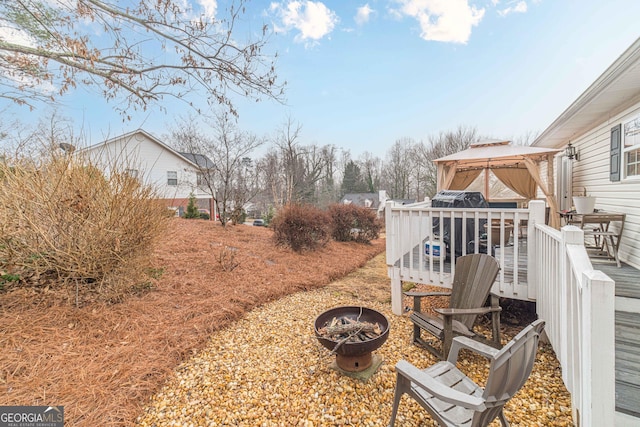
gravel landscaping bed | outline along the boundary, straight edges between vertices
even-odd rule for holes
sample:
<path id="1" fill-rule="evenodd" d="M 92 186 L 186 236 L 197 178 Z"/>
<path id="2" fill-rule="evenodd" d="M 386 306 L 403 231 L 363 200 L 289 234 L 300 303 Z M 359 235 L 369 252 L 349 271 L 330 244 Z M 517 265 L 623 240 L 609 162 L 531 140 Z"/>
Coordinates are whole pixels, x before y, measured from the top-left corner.
<path id="1" fill-rule="evenodd" d="M 178 367 L 167 383 L 150 401 L 136 424 L 147 427 L 156 426 L 385 426 L 389 420 L 395 384 L 394 365 L 402 358 L 423 369 L 436 361 L 427 351 L 411 344 L 411 324 L 407 316 L 396 316 L 391 313 L 390 303 L 381 291 L 388 288 L 388 279 L 380 260 L 381 254 L 365 275 L 350 276 L 323 289 L 296 293 L 253 310 L 227 328 L 214 333 L 205 349 Z M 384 313 L 390 322 L 390 333 L 387 342 L 374 353 L 385 361 L 367 382 L 342 375 L 329 367 L 334 358 L 315 338 L 313 324 L 316 317 L 327 309 L 343 305 L 362 305 Z M 506 406 L 505 413 L 513 426 L 572 426 L 570 397 L 561 380 L 560 367 L 550 345 L 541 343 L 534 369 L 526 385 Z M 435 426 L 425 411 L 408 398 L 402 397 L 397 426 Z M 462 351 L 458 366 L 475 381 L 482 383 L 488 373 L 488 364 L 483 358 Z M 504 340 L 510 339 L 520 328 L 505 327 Z M 366 292 L 366 287 L 375 284 L 379 296 Z M 491 426 L 500 426 L 496 419 Z"/>

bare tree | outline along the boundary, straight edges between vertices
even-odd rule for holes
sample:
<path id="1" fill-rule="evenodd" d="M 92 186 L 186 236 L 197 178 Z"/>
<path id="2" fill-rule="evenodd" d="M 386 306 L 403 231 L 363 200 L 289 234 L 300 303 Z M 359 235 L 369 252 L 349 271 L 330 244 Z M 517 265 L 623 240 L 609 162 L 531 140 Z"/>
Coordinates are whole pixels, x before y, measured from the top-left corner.
<path id="1" fill-rule="evenodd" d="M 199 174 L 199 185 L 203 185 L 212 193 L 216 203 L 217 213 L 223 226 L 230 220 L 237 221 L 239 213 L 247 201 L 257 192 L 256 176 L 248 160 L 250 153 L 263 144 L 264 140 L 250 133 L 242 132 L 231 118 L 228 112 L 219 111 L 209 124 L 212 135 L 205 134 L 195 125 L 196 121 L 191 118 L 183 119 L 172 131 L 172 137 L 179 148 L 193 154 L 199 154 L 207 157 L 196 161 Z"/>
<path id="2" fill-rule="evenodd" d="M 263 27 L 256 40 L 243 43 L 234 37 L 236 24 L 245 8 L 244 0 L 233 2 L 221 19 L 206 11 L 189 10 L 189 2 L 178 0 L 140 0 L 136 3 L 93 0 L 17 0 L 0 2 L 0 92 L 0 97 L 34 107 L 38 100 L 49 102 L 77 85 L 96 85 L 108 101 L 124 94 L 125 105 L 119 108 L 125 116 L 128 107 L 146 108 L 148 104 L 169 97 L 188 100 L 187 93 L 205 90 L 204 97 L 210 105 L 221 104 L 236 114 L 227 90 L 245 96 L 280 98 L 283 86 L 277 83 L 274 61 L 262 53 L 268 39 L 267 26 Z"/>
<path id="3" fill-rule="evenodd" d="M 239 223 L 245 214 L 244 208 L 246 204 L 254 198 L 260 192 L 259 181 L 259 175 L 257 170 L 251 157 L 246 156 L 241 159 L 241 161 L 235 172 L 235 178 L 233 182 L 233 187 L 231 192 L 232 196 L 232 205 L 233 207 L 230 218 L 233 224 Z"/>
<path id="4" fill-rule="evenodd" d="M 315 144 L 301 145 L 301 136 L 302 126 L 289 117 L 278 130 L 273 140 L 274 150 L 260 162 L 261 168 L 267 175 L 267 182 L 270 187 L 274 205 L 276 209 L 290 203 L 302 202 L 323 205 L 328 204 L 335 199 L 335 165 L 337 148 L 331 145 L 319 146 Z"/>
<path id="5" fill-rule="evenodd" d="M 512 139 L 512 141 L 513 145 L 524 146 L 529 146 L 533 143 L 540 133 L 539 131 L 532 131 L 530 130 L 521 135 L 518 137 Z"/>
<path id="6" fill-rule="evenodd" d="M 382 160 L 371 153 L 367 152 L 364 152 L 359 159 L 363 176 L 369 192 L 373 193 L 379 191 L 382 173 Z"/>
<path id="7" fill-rule="evenodd" d="M 322 164 L 324 169 L 325 170 L 321 173 L 321 177 L 317 184 L 317 193 L 316 197 L 318 207 L 326 207 L 331 204 L 336 202 L 338 197 L 338 190 L 336 184 L 336 173 L 335 169 L 337 160 L 337 148 L 332 145 L 325 145 L 320 148 L 320 155 L 323 160 Z"/>
<path id="8" fill-rule="evenodd" d="M 77 146 L 81 145 L 82 138 L 75 133 L 71 119 L 62 116 L 54 110 L 39 118 L 34 125 L 27 125 L 18 121 L 5 124 L 5 130 L 0 132 L 0 142 L 2 142 L 2 150 L 5 156 L 17 159 L 30 159 L 36 162 L 41 158 L 46 159 L 53 155 L 72 152 Z"/>
<path id="9" fill-rule="evenodd" d="M 288 117 L 286 121 L 277 133 L 275 143 L 279 152 L 281 165 L 283 169 L 284 179 L 284 199 L 276 205 L 282 205 L 287 204 L 297 199 L 297 191 L 302 185 L 304 170 L 304 166 L 300 151 L 300 136 L 302 128 L 301 124 L 295 123 L 291 117 Z"/>
<path id="10" fill-rule="evenodd" d="M 424 181 L 423 190 L 425 196 L 432 197 L 437 193 L 437 167 L 433 160 L 467 149 L 473 142 L 477 142 L 480 138 L 475 127 L 458 126 L 457 130 L 445 132 L 441 132 L 438 136 L 430 137 L 427 146 L 423 143 L 416 146 L 416 159 L 424 170 L 422 180 Z"/>
<path id="11" fill-rule="evenodd" d="M 262 182 L 263 182 L 265 192 L 268 193 L 273 205 L 276 209 L 281 207 L 283 203 L 285 190 L 285 186 L 282 172 L 281 159 L 276 151 L 269 152 L 257 162 L 257 170 Z"/>
<path id="12" fill-rule="evenodd" d="M 394 198 L 409 198 L 411 185 L 412 171 L 414 159 L 412 153 L 415 143 L 413 139 L 405 137 L 397 140 L 387 152 L 387 159 L 384 170 L 385 183 L 390 196 Z"/>

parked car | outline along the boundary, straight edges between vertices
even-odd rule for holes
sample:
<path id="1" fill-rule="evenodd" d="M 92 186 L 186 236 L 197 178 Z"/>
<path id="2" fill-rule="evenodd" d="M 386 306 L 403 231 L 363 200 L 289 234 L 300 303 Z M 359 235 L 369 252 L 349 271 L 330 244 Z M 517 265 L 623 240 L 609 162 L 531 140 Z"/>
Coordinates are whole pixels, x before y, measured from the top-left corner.
<path id="1" fill-rule="evenodd" d="M 253 222 L 253 226 L 265 226 L 265 221 L 262 219 L 255 219 Z"/>
<path id="2" fill-rule="evenodd" d="M 198 209 L 199 214 L 201 219 L 209 220 L 210 218 L 210 213 L 208 209 Z"/>

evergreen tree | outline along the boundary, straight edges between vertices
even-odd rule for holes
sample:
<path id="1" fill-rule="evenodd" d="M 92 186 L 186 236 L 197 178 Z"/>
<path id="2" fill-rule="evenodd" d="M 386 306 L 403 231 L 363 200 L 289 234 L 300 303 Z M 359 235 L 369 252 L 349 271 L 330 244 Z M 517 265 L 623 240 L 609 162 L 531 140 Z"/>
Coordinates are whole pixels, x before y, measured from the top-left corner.
<path id="1" fill-rule="evenodd" d="M 184 217 L 184 218 L 189 219 L 196 219 L 200 217 L 200 214 L 197 207 L 195 195 L 192 192 L 189 197 L 189 201 L 187 207 Z"/>
<path id="2" fill-rule="evenodd" d="M 364 180 L 359 166 L 354 161 L 350 160 L 345 166 L 342 184 L 341 189 L 343 195 L 349 193 L 362 193 L 368 191 L 368 186 Z"/>

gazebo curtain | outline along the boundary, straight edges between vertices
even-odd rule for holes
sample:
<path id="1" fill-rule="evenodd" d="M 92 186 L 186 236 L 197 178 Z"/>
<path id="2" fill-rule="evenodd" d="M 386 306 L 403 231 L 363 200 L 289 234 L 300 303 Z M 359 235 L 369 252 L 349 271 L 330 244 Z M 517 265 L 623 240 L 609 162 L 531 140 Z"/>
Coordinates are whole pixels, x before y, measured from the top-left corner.
<path id="1" fill-rule="evenodd" d="M 457 171 L 448 189 L 453 190 L 464 190 L 479 176 L 483 169 L 474 169 L 476 170 Z"/>
<path id="2" fill-rule="evenodd" d="M 528 169 L 516 168 L 499 168 L 497 169 L 492 169 L 492 171 L 496 177 L 510 189 L 528 200 L 536 199 L 536 181 L 531 175 Z"/>
<path id="3" fill-rule="evenodd" d="M 557 203 L 554 196 L 553 189 L 553 178 L 552 171 L 549 171 L 549 182 L 545 183 L 541 178 L 538 167 L 538 164 L 529 158 L 525 158 L 524 163 L 527 169 L 521 168 L 491 168 L 496 177 L 508 187 L 515 192 L 528 200 L 536 199 L 537 193 L 537 187 L 539 187 L 545 195 L 550 211 L 549 225 L 555 228 L 559 228 L 559 218 L 556 213 L 557 209 Z M 483 169 L 461 170 L 456 170 L 456 164 L 447 166 L 438 165 L 439 181 L 439 188 L 443 190 L 462 190 L 468 187 L 479 175 Z M 551 163 L 552 156 L 546 162 Z"/>

